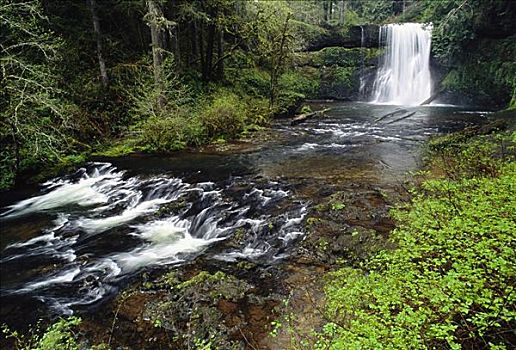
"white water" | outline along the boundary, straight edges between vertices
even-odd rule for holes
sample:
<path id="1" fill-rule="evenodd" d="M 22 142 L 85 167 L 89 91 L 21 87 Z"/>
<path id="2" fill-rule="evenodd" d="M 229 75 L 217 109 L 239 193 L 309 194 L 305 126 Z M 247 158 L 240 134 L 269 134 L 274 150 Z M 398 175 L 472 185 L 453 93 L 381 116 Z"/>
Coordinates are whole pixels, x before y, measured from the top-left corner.
<path id="1" fill-rule="evenodd" d="M 385 54 L 373 86 L 373 103 L 400 105 L 419 105 L 430 97 L 432 92 L 432 84 L 430 70 L 431 25 L 416 23 L 405 23 L 403 24 L 389 24 L 380 28 L 380 42 L 385 42 L 386 46 Z"/>
<path id="2" fill-rule="evenodd" d="M 272 261 L 283 258 L 288 242 L 302 235 L 301 222 L 306 214 L 306 208 L 300 203 L 287 206 L 275 215 L 269 214 L 270 208 L 287 204 L 290 193 L 275 182 L 260 184 L 240 182 L 238 178 L 224 184 L 205 182 L 190 184 L 178 178 L 165 176 L 138 177 L 128 175 L 107 163 L 95 163 L 68 178 L 56 179 L 44 184 L 43 194 L 16 203 L 0 214 L 0 224 L 15 224 L 35 215 L 47 215 L 54 218 L 49 227 L 44 228 L 40 235 L 24 241 L 10 243 L 2 253 L 1 263 L 15 266 L 20 263 L 27 263 L 27 277 L 10 286 L 2 285 L 0 292 L 6 295 L 31 294 L 63 313 L 72 313 L 72 306 L 92 304 L 116 290 L 117 281 L 145 267 L 177 264 L 192 259 L 208 250 L 215 243 L 229 240 L 238 229 L 243 234 L 239 242 L 219 248 L 211 258 L 230 261 L 241 259 Z M 166 205 L 172 205 L 182 202 L 176 209 L 167 209 Z M 227 194 L 236 193 L 233 187 L 241 191 L 237 198 Z"/>

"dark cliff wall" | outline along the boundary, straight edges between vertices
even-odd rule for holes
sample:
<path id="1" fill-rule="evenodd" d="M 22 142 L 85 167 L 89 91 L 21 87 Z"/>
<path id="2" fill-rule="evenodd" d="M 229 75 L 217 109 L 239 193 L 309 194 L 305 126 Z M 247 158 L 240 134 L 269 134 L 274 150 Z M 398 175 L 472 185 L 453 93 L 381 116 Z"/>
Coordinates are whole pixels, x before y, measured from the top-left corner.
<path id="1" fill-rule="evenodd" d="M 363 98 L 359 94 L 361 77 L 369 79 L 375 71 L 382 51 L 378 47 L 379 26 L 375 25 L 351 26 L 345 30 L 341 28 L 334 28 L 322 31 L 310 41 L 296 55 L 294 62 L 297 71 L 303 76 L 314 81 L 317 87 L 314 91 L 312 98 L 325 99 L 356 100 Z"/>

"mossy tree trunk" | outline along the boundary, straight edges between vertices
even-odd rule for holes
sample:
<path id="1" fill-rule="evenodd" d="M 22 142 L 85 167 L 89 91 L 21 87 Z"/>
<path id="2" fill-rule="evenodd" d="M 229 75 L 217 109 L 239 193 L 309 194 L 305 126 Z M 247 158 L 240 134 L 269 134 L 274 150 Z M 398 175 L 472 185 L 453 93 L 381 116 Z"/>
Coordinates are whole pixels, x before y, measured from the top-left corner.
<path id="1" fill-rule="evenodd" d="M 272 110 L 275 104 L 277 92 L 278 79 L 281 74 L 283 67 L 286 54 L 286 49 L 288 37 L 288 27 L 291 16 L 289 12 L 287 15 L 281 32 L 280 43 L 277 54 L 273 53 L 271 65 L 270 85 L 269 108 Z"/>
<path id="2" fill-rule="evenodd" d="M 156 86 L 162 84 L 162 76 L 163 74 L 162 69 L 163 57 L 162 34 L 162 29 L 159 21 L 163 16 L 162 11 L 159 5 L 153 0 L 147 0 L 148 14 L 148 23 L 150 28 L 151 38 L 151 42 L 153 62 L 153 67 Z"/>
<path id="3" fill-rule="evenodd" d="M 97 56 L 99 64 L 100 74 L 102 86 L 106 88 L 109 82 L 106 66 L 105 60 L 103 56 L 102 38 L 99 19 L 96 8 L 97 5 L 95 0 L 89 0 L 89 5 L 92 18 L 92 23 L 96 41 L 97 52 Z"/>

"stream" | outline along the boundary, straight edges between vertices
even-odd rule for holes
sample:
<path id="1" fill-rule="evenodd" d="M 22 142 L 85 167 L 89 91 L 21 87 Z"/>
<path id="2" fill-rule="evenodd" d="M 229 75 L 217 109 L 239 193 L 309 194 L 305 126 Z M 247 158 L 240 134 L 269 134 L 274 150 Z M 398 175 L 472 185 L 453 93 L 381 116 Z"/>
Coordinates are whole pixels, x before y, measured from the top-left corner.
<path id="1" fill-rule="evenodd" d="M 138 155 L 110 159 L 104 158 L 94 159 L 72 173 L 47 181 L 36 188 L 29 186 L 3 193 L 0 201 L 1 323 L 14 318 L 35 319 L 44 313 L 65 314 L 94 310 L 106 300 L 118 294 L 128 282 L 146 271 L 167 269 L 192 261 L 200 256 L 226 265 L 247 259 L 265 268 L 289 259 L 297 244 L 306 237 L 304 222 L 314 201 L 308 194 L 336 183 L 369 183 L 379 187 L 404 180 L 409 172 L 420 168 L 422 145 L 432 135 L 446 133 L 487 122 L 489 113 L 450 106 L 417 107 L 411 117 L 396 121 L 394 117 L 376 121 L 381 115 L 394 110 L 394 106 L 338 102 L 311 105 L 313 109 L 332 108 L 325 116 L 294 126 L 285 120 L 275 122 L 271 130 L 251 140 L 195 152 L 178 152 L 168 156 Z"/>

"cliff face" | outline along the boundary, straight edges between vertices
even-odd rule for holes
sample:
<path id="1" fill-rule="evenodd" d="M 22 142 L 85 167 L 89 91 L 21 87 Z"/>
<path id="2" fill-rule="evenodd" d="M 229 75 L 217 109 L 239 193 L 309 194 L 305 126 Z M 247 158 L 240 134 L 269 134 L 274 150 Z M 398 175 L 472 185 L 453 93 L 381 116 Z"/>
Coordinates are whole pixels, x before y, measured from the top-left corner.
<path id="1" fill-rule="evenodd" d="M 371 48 L 377 48 L 379 44 L 378 40 L 379 36 L 379 25 L 363 25 L 361 26 L 352 26 L 344 30 L 340 28 L 333 28 L 322 32 L 304 47 L 304 51 L 318 51 L 324 48 L 329 47 L 358 48 L 362 47 Z"/>
<path id="2" fill-rule="evenodd" d="M 460 61 L 447 67 L 443 66 L 438 66 L 442 76 L 440 86 L 441 92 L 438 98 L 438 102 L 490 108 L 516 108 L 516 35 L 504 38 L 480 38 L 468 45 L 468 54 L 464 54 Z"/>
<path id="3" fill-rule="evenodd" d="M 303 76 L 316 81 L 317 88 L 315 95 L 311 98 L 326 99 L 355 100 L 362 98 L 360 90 L 361 79 L 370 79 L 375 71 L 378 64 L 378 58 L 381 54 L 378 41 L 379 26 L 374 25 L 350 26 L 346 31 L 335 28 L 323 31 L 309 41 L 296 55 L 294 62 L 297 71 Z"/>

